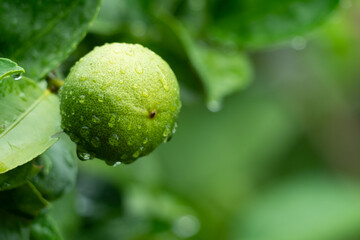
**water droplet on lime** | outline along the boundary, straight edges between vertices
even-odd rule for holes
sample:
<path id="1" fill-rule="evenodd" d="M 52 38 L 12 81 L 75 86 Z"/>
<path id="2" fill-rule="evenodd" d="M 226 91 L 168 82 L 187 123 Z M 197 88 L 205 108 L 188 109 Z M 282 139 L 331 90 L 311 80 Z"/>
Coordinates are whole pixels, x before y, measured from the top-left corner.
<path id="1" fill-rule="evenodd" d="M 85 102 L 85 96 L 84 95 L 80 95 L 79 98 L 79 103 L 81 103 L 81 104 Z"/>
<path id="2" fill-rule="evenodd" d="M 104 95 L 103 94 L 99 94 L 98 97 L 98 101 L 100 102 L 104 102 Z"/>
<path id="3" fill-rule="evenodd" d="M 97 148 L 101 146 L 101 142 L 99 137 L 95 137 L 91 139 L 91 143 L 93 147 Z"/>
<path id="4" fill-rule="evenodd" d="M 95 157 L 91 154 L 83 150 L 81 150 L 83 149 L 77 146 L 76 152 L 79 159 L 83 161 L 90 160 L 94 158 Z"/>
<path id="5" fill-rule="evenodd" d="M 118 146 L 119 144 L 119 138 L 117 134 L 112 134 L 109 138 L 108 142 L 109 142 L 110 145 L 114 146 Z"/>
<path id="6" fill-rule="evenodd" d="M 99 123 L 102 121 L 95 115 L 93 115 L 92 120 L 94 123 Z"/>
<path id="7" fill-rule="evenodd" d="M 88 138 L 90 131 L 89 127 L 85 126 L 83 126 L 80 130 L 80 134 L 83 138 L 87 139 L 85 138 Z"/>

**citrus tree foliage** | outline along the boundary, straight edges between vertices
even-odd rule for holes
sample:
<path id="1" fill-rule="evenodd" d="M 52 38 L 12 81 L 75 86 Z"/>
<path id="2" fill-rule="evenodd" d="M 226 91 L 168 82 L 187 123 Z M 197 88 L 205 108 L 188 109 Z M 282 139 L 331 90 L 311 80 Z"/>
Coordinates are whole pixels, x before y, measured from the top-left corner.
<path id="1" fill-rule="evenodd" d="M 299 104 L 298 98 L 310 104 L 298 108 L 312 111 L 305 118 L 294 122 L 275 97 L 271 97 L 265 81 L 253 82 L 254 78 L 265 80 L 269 75 L 258 75 L 256 54 L 290 42 L 298 49 L 302 48 L 307 38 L 322 25 L 322 32 L 316 33 L 327 40 L 318 49 L 334 48 L 338 55 L 326 57 L 329 62 L 324 63 L 317 58 L 302 56 L 302 62 L 316 61 L 324 65 L 312 76 L 306 71 L 299 70 L 304 77 L 327 79 L 355 74 L 347 71 L 353 60 L 351 47 L 346 48 L 351 31 L 344 29 L 348 24 L 331 18 L 338 10 L 339 0 L 242 0 L 201 0 L 197 1 L 177 0 L 86 0 L 40 1 L 2 0 L 0 6 L 0 240 L 21 240 L 62 239 L 58 225 L 69 239 L 241 239 L 245 240 L 290 239 L 308 240 L 357 239 L 360 223 L 360 189 L 353 180 L 348 178 L 327 176 L 320 167 L 311 173 L 289 176 L 280 171 L 275 173 L 276 159 L 282 159 L 291 150 L 307 159 L 314 156 L 310 144 L 300 137 L 298 123 L 311 122 L 309 129 L 321 128 L 319 109 L 330 115 L 330 103 L 347 113 L 345 97 L 338 94 L 335 85 L 301 86 L 288 104 Z M 136 164 L 119 169 L 99 167 L 95 162 L 87 163 L 79 175 L 75 145 L 62 131 L 59 104 L 58 87 L 75 62 L 96 46 L 102 45 L 107 42 L 123 42 L 140 43 L 161 56 L 172 68 L 180 85 L 180 91 L 185 110 L 181 113 L 176 143 L 162 148 Z M 285 179 L 286 184 L 273 183 L 264 193 L 257 194 L 257 183 L 272 177 Z M 279 80 L 292 77 L 284 53 Z M 257 92 L 250 90 L 250 84 L 266 86 Z M 292 149 L 295 141 L 301 141 L 305 149 Z M 317 88 L 321 90 L 321 101 L 312 91 Z M 236 101 L 226 101 L 237 91 Z M 71 192 L 77 179 L 77 193 Z M 54 220 L 49 212 L 54 205 Z M 336 136 L 341 135 L 329 126 Z M 271 70 L 260 70 L 271 75 Z M 65 198 L 53 203 L 65 194 Z M 336 72 L 337 67 L 345 71 Z"/>

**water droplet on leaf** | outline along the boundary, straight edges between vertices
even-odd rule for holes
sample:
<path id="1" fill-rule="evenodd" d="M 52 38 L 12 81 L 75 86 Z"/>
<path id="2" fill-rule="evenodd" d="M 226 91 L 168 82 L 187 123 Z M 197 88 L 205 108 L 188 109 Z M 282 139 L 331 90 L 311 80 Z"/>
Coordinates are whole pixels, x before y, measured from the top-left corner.
<path id="1" fill-rule="evenodd" d="M 222 107 L 222 103 L 218 101 L 214 100 L 209 102 L 208 101 L 207 106 L 208 110 L 212 112 L 216 112 L 220 111 Z"/>
<path id="2" fill-rule="evenodd" d="M 13 74 L 12 77 L 14 80 L 20 80 L 22 78 L 22 74 L 20 73 L 16 73 L 18 74 Z"/>

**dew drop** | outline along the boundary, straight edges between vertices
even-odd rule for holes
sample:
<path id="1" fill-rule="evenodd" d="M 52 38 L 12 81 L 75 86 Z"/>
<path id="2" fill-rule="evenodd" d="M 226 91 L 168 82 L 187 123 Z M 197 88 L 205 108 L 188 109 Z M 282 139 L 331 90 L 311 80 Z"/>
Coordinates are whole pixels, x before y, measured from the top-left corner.
<path id="1" fill-rule="evenodd" d="M 102 121 L 95 115 L 93 115 L 92 120 L 94 123 L 99 123 Z"/>
<path id="2" fill-rule="evenodd" d="M 79 98 L 79 103 L 81 103 L 81 104 L 85 102 L 85 96 L 84 95 L 80 95 Z"/>
<path id="3" fill-rule="evenodd" d="M 95 157 L 91 154 L 83 150 L 79 147 L 77 146 L 76 152 L 79 159 L 83 161 L 90 160 L 94 158 Z"/>
<path id="4" fill-rule="evenodd" d="M 131 49 L 129 49 L 125 51 L 126 55 L 133 57 L 135 55 L 133 50 Z"/>
<path id="5" fill-rule="evenodd" d="M 214 100 L 207 103 L 207 108 L 212 112 L 216 112 L 220 111 L 222 107 L 222 103 L 218 101 Z"/>
<path id="6" fill-rule="evenodd" d="M 169 90 L 168 84 L 167 84 L 165 76 L 163 72 L 159 66 L 158 64 L 157 67 L 159 71 L 159 79 L 164 89 L 167 91 Z"/>
<path id="7" fill-rule="evenodd" d="M 22 78 L 22 74 L 20 73 L 16 73 L 18 74 L 13 74 L 12 77 L 14 80 L 20 80 Z"/>
<path id="8" fill-rule="evenodd" d="M 134 158 L 138 158 L 140 155 L 141 151 L 139 150 L 136 151 L 136 152 L 132 154 L 133 159 Z"/>
<path id="9" fill-rule="evenodd" d="M 176 130 L 178 126 L 177 122 L 176 121 L 172 130 L 172 134 L 175 134 Z"/>
<path id="10" fill-rule="evenodd" d="M 91 139 L 91 143 L 93 147 L 97 148 L 101 146 L 101 142 L 99 137 L 95 137 Z"/>
<path id="11" fill-rule="evenodd" d="M 111 146 L 118 146 L 119 144 L 119 138 L 117 134 L 112 134 L 109 138 L 109 140 L 108 141 Z"/>
<path id="12" fill-rule="evenodd" d="M 135 69 L 135 70 L 138 74 L 142 74 L 143 73 L 143 69 L 141 65 L 140 64 L 136 64 Z"/>
<path id="13" fill-rule="evenodd" d="M 116 120 L 116 115 L 114 114 L 112 114 L 109 121 L 108 125 L 110 128 L 114 127 Z"/>
<path id="14" fill-rule="evenodd" d="M 103 83 L 102 88 L 100 89 L 105 90 L 111 86 L 113 82 L 113 80 L 109 80 L 109 81 Z"/>
<path id="15" fill-rule="evenodd" d="M 142 92 L 142 96 L 146 98 L 149 97 L 149 94 L 146 90 Z"/>
<path id="16" fill-rule="evenodd" d="M 121 165 L 121 162 L 119 161 L 117 162 L 116 162 L 111 166 L 115 167 Z"/>
<path id="17" fill-rule="evenodd" d="M 83 127 L 82 126 L 80 130 L 80 134 L 83 138 L 87 139 L 85 138 L 88 138 L 90 131 L 89 127 L 85 126 L 84 126 Z"/>
<path id="18" fill-rule="evenodd" d="M 104 95 L 103 94 L 99 94 L 98 97 L 98 101 L 100 102 L 104 102 Z"/>
<path id="19" fill-rule="evenodd" d="M 167 125 L 163 133 L 163 136 L 166 137 L 171 133 L 169 125 Z"/>
<path id="20" fill-rule="evenodd" d="M 163 133 L 164 139 L 165 144 L 166 142 L 170 141 L 172 134 L 171 135 L 172 131 L 173 130 L 171 130 L 169 125 L 167 125 Z"/>

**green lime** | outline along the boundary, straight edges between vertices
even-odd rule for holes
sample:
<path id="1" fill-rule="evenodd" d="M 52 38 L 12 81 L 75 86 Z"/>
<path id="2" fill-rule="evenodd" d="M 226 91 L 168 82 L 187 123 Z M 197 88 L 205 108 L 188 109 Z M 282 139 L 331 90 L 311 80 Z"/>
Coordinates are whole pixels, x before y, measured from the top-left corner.
<path id="1" fill-rule="evenodd" d="M 60 89 L 62 125 L 63 129 L 77 145 L 79 159 L 86 160 L 95 157 L 105 160 L 108 164 L 112 165 L 118 162 L 129 163 L 152 152 L 160 143 L 168 141 L 177 128 L 176 122 L 181 106 L 179 95 L 179 85 L 173 72 L 167 63 L 159 56 L 150 50 L 138 44 L 113 43 L 97 47 L 82 58 L 76 63 L 65 80 L 64 86 Z"/>

